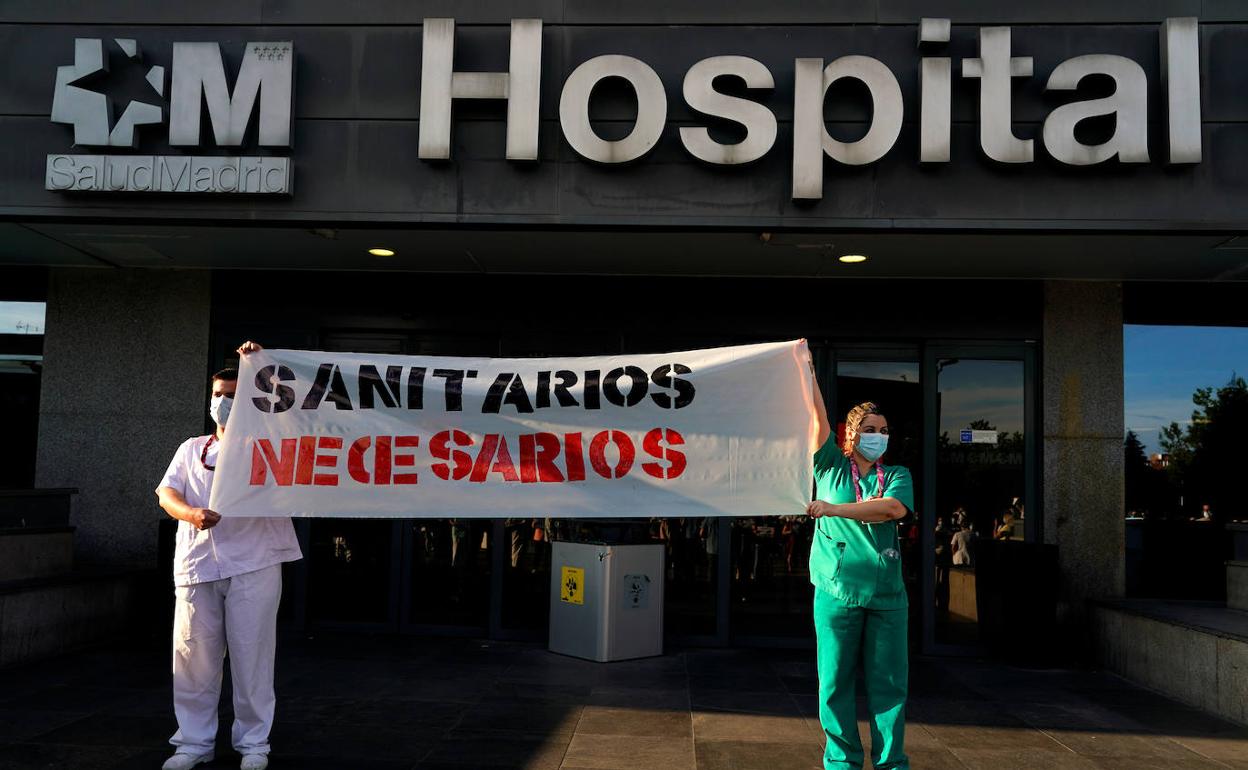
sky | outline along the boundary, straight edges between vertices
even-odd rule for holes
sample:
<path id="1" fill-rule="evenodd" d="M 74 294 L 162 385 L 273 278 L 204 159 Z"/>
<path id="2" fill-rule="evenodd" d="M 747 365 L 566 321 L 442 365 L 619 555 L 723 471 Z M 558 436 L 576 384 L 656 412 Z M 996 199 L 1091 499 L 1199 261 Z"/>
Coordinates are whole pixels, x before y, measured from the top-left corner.
<path id="1" fill-rule="evenodd" d="M 0 334 L 6 334 L 29 333 L 25 327 L 32 325 L 40 332 L 44 329 L 45 321 L 45 304 L 41 302 L 0 302 Z M 22 328 L 17 327 L 22 323 Z"/>
<path id="2" fill-rule="evenodd" d="M 948 435 L 956 441 L 961 430 L 968 429 L 972 421 L 985 420 L 999 432 L 1014 433 L 1024 431 L 1024 366 L 1022 361 L 976 360 L 942 361 L 939 377 L 939 384 L 941 396 L 939 433 Z"/>
<path id="3" fill-rule="evenodd" d="M 1010 433 L 1022 431 L 1024 418 L 1023 397 L 1024 372 L 1022 361 L 942 360 L 940 364 L 941 420 L 939 431 L 956 437 L 961 430 L 969 428 L 970 421 L 986 420 L 998 430 Z M 860 362 L 842 361 L 837 364 L 837 375 L 897 381 L 918 382 L 920 377 L 919 363 Z"/>
<path id="4" fill-rule="evenodd" d="M 916 362 L 873 362 L 839 361 L 837 365 L 837 375 L 884 380 L 889 381 L 918 382 L 920 377 L 920 365 Z"/>
<path id="5" fill-rule="evenodd" d="M 1217 387 L 1226 384 L 1234 373 L 1248 378 L 1248 328 L 1126 325 L 1124 329 L 1124 372 L 1125 426 L 1139 436 L 1149 453 L 1160 452 L 1159 430 L 1172 422 L 1188 424 L 1194 407 L 1190 397 L 1198 387 Z"/>

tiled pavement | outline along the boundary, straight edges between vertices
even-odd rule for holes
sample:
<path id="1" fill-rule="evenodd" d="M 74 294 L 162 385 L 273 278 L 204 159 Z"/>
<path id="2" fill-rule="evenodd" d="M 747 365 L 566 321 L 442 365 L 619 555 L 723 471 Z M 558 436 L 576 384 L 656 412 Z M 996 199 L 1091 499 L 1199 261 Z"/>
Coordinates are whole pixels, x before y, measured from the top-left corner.
<path id="1" fill-rule="evenodd" d="M 343 635 L 283 639 L 278 664 L 278 716 L 273 737 L 272 769 L 420 770 L 486 768 L 642 769 L 819 768 L 822 739 L 817 717 L 812 652 L 737 650 L 689 650 L 654 659 L 603 665 L 553 655 L 533 646 L 469 641 Z M 915 770 L 951 768 L 1122 768 L 1248 768 L 1248 731 L 1102 674 L 1077 671 L 1034 671 L 981 662 L 919 659 L 914 662 L 907 744 Z M 71 768 L 77 770 L 158 768 L 170 751 L 165 741 L 175 728 L 170 711 L 168 651 L 155 641 L 121 645 L 0 672 L 0 769 Z M 223 750 L 210 768 L 237 768 L 238 756 L 228 748 L 228 684 L 219 743 Z"/>

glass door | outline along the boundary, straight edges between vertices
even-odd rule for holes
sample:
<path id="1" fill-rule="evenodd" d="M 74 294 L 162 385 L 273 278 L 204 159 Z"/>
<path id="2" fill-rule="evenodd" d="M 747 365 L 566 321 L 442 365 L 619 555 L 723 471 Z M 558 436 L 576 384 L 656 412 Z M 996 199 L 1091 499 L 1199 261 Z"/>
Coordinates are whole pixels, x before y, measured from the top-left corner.
<path id="1" fill-rule="evenodd" d="M 401 531 L 401 556 L 398 583 L 400 630 L 404 632 L 452 635 L 487 635 L 491 620 L 491 594 L 497 568 L 495 553 L 499 547 L 495 520 L 480 518 L 413 518 L 398 521 Z M 415 333 L 407 337 L 404 352 L 414 355 L 498 355 L 498 340 L 492 335 L 428 334 Z"/>
<path id="2" fill-rule="evenodd" d="M 497 542 L 493 559 L 495 575 L 490 637 L 510 640 L 545 641 L 548 635 L 550 608 L 553 541 L 596 542 L 616 535 L 614 526 L 601 520 L 549 517 L 545 511 L 525 510 L 506 510 L 494 529 Z M 614 335 L 591 331 L 556 335 L 542 330 L 512 331 L 500 337 L 497 356 L 522 358 L 592 355 L 619 348 L 619 340 Z M 629 520 L 629 530 L 644 528 L 638 520 Z"/>
<path id="3" fill-rule="evenodd" d="M 874 353 L 875 361 L 848 350 L 838 358 L 835 397 L 836 412 L 828 415 L 834 422 L 838 440 L 843 440 L 845 415 L 855 406 L 868 401 L 876 404 L 888 421 L 890 432 L 888 450 L 881 461 L 886 465 L 900 465 L 910 470 L 916 495 L 914 513 L 898 522 L 898 534 L 901 546 L 904 582 L 909 596 L 911 647 L 917 650 L 921 636 L 921 565 L 923 560 L 920 523 L 928 519 L 920 497 L 925 477 L 923 463 L 923 386 L 917 350 Z M 893 360 L 878 360 L 885 357 Z"/>
<path id="4" fill-rule="evenodd" d="M 295 522 L 305 552 L 302 618 L 309 624 L 408 632 L 485 635 L 490 625 L 491 593 L 497 543 L 493 519 L 424 519 L 314 518 Z M 496 337 L 424 336 L 404 331 L 348 330 L 322 333 L 319 344 L 324 350 L 394 354 L 497 355 Z"/>
<path id="5" fill-rule="evenodd" d="M 399 578 L 402 561 L 403 522 L 399 520 L 356 518 L 307 518 L 295 522 L 304 552 L 303 566 L 306 583 L 304 618 L 308 624 L 326 627 L 342 626 L 397 631 L 400 621 Z M 320 342 L 324 350 L 349 352 L 404 353 L 406 337 L 401 333 L 344 332 L 323 334 Z"/>
<path id="6" fill-rule="evenodd" d="M 924 529 L 924 573 L 932 577 L 924 601 L 926 651 L 956 653 L 978 651 L 985 640 L 985 627 L 1019 587 L 1001 576 L 1014 573 L 993 568 L 1006 553 L 998 543 L 1033 541 L 1038 533 L 1035 502 L 1033 378 L 1034 354 L 1029 347 L 934 346 L 927 351 L 925 365 L 934 386 L 928 391 L 928 470 L 935 482 L 925 490 L 927 511 Z"/>
<path id="7" fill-rule="evenodd" d="M 808 563 L 815 523 L 804 515 L 731 519 L 730 557 L 731 627 L 733 641 L 740 644 L 813 644 L 813 629 L 810 618 L 813 595 Z M 871 347 L 831 346 L 812 341 L 816 370 L 836 442 L 843 441 L 845 417 L 852 407 L 867 400 L 878 404 L 890 423 L 890 445 L 884 463 L 907 466 L 914 476 L 915 490 L 922 489 L 923 403 L 919 346 Z M 918 582 L 921 560 L 917 517 L 909 517 L 901 523 L 900 535 L 912 612 L 920 608 Z M 911 622 L 916 641 L 919 623 Z"/>

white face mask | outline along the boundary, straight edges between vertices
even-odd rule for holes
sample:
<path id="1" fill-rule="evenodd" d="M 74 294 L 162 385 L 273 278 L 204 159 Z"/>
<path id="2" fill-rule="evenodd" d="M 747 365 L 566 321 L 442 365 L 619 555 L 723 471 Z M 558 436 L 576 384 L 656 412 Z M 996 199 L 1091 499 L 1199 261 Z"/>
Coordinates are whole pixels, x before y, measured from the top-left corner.
<path id="1" fill-rule="evenodd" d="M 221 395 L 215 395 L 211 397 L 209 409 L 209 414 L 212 420 L 220 427 L 224 427 L 233 404 L 234 399 Z"/>

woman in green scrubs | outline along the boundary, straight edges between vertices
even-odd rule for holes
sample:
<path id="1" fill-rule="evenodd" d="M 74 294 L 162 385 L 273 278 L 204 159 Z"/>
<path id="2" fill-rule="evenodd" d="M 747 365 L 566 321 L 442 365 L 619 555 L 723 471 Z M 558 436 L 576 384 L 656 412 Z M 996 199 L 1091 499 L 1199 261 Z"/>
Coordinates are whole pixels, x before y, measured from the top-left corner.
<path id="1" fill-rule="evenodd" d="M 887 447 L 889 424 L 875 404 L 868 402 L 854 407 L 847 415 L 843 445 L 837 445 L 816 383 L 815 405 L 820 421 L 819 449 L 814 456 L 816 499 L 807 506 L 807 514 L 817 520 L 810 556 L 810 577 L 815 587 L 814 618 L 816 631 L 821 723 L 826 736 L 824 770 L 861 769 L 865 760 L 855 714 L 855 673 L 861 660 L 871 721 L 871 759 L 876 770 L 908 769 L 910 765 L 904 750 L 904 712 L 908 686 L 907 596 L 903 585 L 897 522 L 913 510 L 913 490 L 910 472 L 904 467 L 883 465 L 880 461 Z"/>

